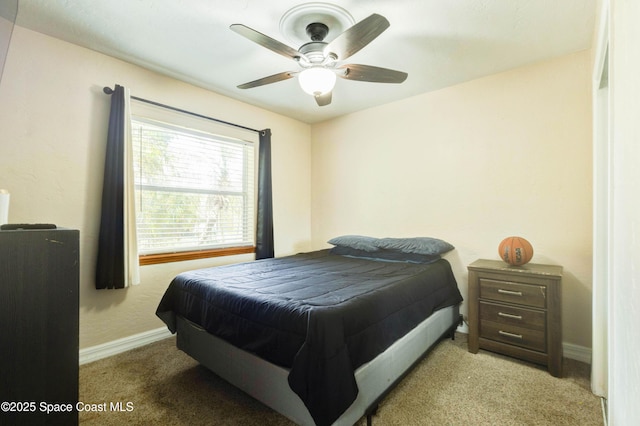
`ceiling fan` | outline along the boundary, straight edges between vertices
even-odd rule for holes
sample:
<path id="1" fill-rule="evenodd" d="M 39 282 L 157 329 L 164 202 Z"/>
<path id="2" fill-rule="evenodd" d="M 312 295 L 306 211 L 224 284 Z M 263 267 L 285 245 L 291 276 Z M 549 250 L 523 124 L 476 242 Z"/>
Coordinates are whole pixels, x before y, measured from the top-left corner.
<path id="1" fill-rule="evenodd" d="M 306 33 L 311 40 L 296 50 L 287 45 L 242 24 L 234 24 L 230 26 L 231 30 L 262 46 L 297 62 L 302 69 L 298 71 L 286 71 L 236 86 L 241 89 L 248 89 L 289 79 L 297 75 L 301 86 L 305 92 L 313 95 L 318 105 L 323 106 L 330 104 L 332 99 L 332 92 L 337 76 L 344 79 L 380 83 L 403 83 L 409 74 L 403 72 L 374 66 L 357 64 L 338 64 L 363 48 L 377 37 L 391 25 L 386 18 L 378 14 L 373 14 L 344 31 L 329 43 L 324 41 L 330 28 L 322 22 L 314 22 L 306 25 Z"/>

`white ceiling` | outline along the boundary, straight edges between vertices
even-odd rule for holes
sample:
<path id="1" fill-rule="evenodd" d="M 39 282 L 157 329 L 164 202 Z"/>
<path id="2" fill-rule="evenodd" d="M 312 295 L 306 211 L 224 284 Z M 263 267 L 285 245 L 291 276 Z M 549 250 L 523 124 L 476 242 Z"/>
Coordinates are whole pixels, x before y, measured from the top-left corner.
<path id="1" fill-rule="evenodd" d="M 401 85 L 361 82 L 338 79 L 330 106 L 319 107 L 311 96 L 304 93 L 294 79 L 246 90 L 236 89 L 237 85 L 283 71 L 298 70 L 296 63 L 240 36 L 229 29 L 230 24 L 241 23 L 297 49 L 279 30 L 279 22 L 284 13 L 305 0 L 20 0 L 16 24 L 132 63 L 239 100 L 310 123 L 317 122 L 359 110 L 405 98 L 524 65 L 590 48 L 595 21 L 596 0 L 335 0 L 330 2 L 347 10 L 357 22 L 375 13 L 385 16 L 392 25 L 375 40 L 346 61 L 406 71 L 410 76 Z M 132 94 L 145 98 L 144 92 Z M 119 82 L 103 82 L 110 86 Z"/>

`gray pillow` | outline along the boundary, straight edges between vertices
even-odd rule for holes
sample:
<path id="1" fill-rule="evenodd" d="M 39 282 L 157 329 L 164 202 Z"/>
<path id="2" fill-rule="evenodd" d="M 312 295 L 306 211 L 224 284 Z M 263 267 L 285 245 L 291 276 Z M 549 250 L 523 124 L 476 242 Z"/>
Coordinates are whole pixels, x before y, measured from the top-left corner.
<path id="1" fill-rule="evenodd" d="M 376 239 L 375 246 L 381 249 L 400 251 L 406 253 L 413 253 L 427 255 L 439 255 L 454 249 L 454 246 L 447 242 L 439 239 L 427 237 L 417 237 L 413 238 L 388 238 Z"/>
<path id="2" fill-rule="evenodd" d="M 337 246 L 349 247 L 350 248 L 370 252 L 374 252 L 378 250 L 378 247 L 376 247 L 375 243 L 377 239 L 372 237 L 363 236 L 355 235 L 345 235 L 343 236 L 335 237 L 328 241 L 328 243 Z"/>
<path id="3" fill-rule="evenodd" d="M 425 264 L 434 262 L 442 257 L 438 255 L 425 255 L 413 253 L 404 253 L 399 251 L 379 250 L 373 252 L 355 249 L 344 246 L 337 246 L 332 248 L 329 252 L 333 254 L 359 258 L 373 260 L 394 262 L 417 263 Z"/>

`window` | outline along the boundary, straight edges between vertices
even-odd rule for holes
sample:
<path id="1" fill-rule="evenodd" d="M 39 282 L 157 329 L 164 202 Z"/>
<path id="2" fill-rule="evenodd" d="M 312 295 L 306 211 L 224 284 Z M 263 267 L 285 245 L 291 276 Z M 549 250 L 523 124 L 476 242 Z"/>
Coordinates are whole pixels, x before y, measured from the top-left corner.
<path id="1" fill-rule="evenodd" d="M 132 102 L 132 129 L 138 244 L 141 264 L 157 263 L 227 254 L 254 252 L 255 158 L 255 142 L 205 131 L 206 124 L 196 119 L 197 125 L 188 127 L 137 115 Z M 181 122 L 192 120 L 179 116 Z"/>

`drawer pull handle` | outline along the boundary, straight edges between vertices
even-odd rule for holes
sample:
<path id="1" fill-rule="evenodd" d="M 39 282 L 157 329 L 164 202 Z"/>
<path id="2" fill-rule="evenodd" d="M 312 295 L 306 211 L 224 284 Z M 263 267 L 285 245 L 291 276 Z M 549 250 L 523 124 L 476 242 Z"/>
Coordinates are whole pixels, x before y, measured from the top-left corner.
<path id="1" fill-rule="evenodd" d="M 519 339 L 523 340 L 523 336 L 519 334 L 510 333 L 505 331 L 499 330 L 499 334 L 505 336 Z"/>
<path id="2" fill-rule="evenodd" d="M 498 293 L 515 296 L 521 296 L 524 294 L 520 291 L 514 291 L 501 289 L 497 289 Z"/>
<path id="3" fill-rule="evenodd" d="M 498 315 L 502 317 L 513 319 L 523 320 L 521 315 L 515 315 L 507 313 L 499 312 L 498 311 Z"/>

